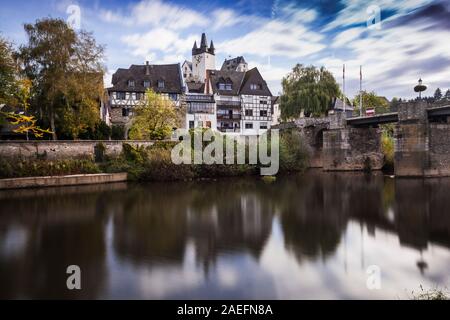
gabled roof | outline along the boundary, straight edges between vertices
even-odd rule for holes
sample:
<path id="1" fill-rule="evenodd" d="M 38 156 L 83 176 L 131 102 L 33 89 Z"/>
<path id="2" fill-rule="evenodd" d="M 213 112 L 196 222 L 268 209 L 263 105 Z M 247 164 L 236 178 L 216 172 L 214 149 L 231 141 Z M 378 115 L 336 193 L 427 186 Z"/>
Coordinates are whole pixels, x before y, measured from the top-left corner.
<path id="1" fill-rule="evenodd" d="M 266 81 L 262 77 L 260 73 L 256 67 L 247 71 L 245 75 L 240 91 L 240 94 L 251 95 L 273 96 L 272 95 L 268 87 Z M 259 89 L 252 89 L 251 86 L 253 84 L 259 85 Z"/>
<path id="2" fill-rule="evenodd" d="M 240 94 L 251 95 L 272 96 L 267 84 L 264 80 L 256 67 L 246 72 L 233 71 L 215 70 L 208 70 L 207 73 L 209 79 L 214 93 L 217 93 L 223 95 L 238 95 Z M 219 83 L 232 83 L 232 90 L 219 90 Z M 260 89 L 251 89 L 251 84 L 255 84 L 260 86 Z"/>
<path id="3" fill-rule="evenodd" d="M 212 70 L 207 70 L 207 76 L 210 80 L 213 92 L 223 95 L 238 95 L 241 87 L 241 85 L 245 75 L 245 72 L 232 71 Z M 232 85 L 232 90 L 219 90 L 219 82 L 229 83 L 233 84 Z"/>
<path id="4" fill-rule="evenodd" d="M 146 80 L 150 81 L 150 88 L 159 93 L 182 93 L 183 89 L 183 83 L 180 64 L 151 65 L 147 64 L 148 65 L 131 65 L 129 69 L 120 68 L 112 75 L 112 82 L 113 86 L 107 89 L 110 91 L 122 91 L 141 92 L 145 92 L 144 81 Z M 135 83 L 134 87 L 128 87 L 128 81 L 133 79 Z M 164 88 L 158 88 L 158 81 L 164 81 Z"/>
<path id="5" fill-rule="evenodd" d="M 185 60 L 182 65 L 183 65 L 187 64 L 190 69 L 192 70 L 192 62 L 187 60 Z"/>
<path id="6" fill-rule="evenodd" d="M 242 63 L 245 64 L 246 64 L 246 62 L 243 56 L 239 56 L 228 60 L 226 58 L 222 65 L 221 70 L 222 71 L 229 71 L 236 70 L 237 66 Z"/>

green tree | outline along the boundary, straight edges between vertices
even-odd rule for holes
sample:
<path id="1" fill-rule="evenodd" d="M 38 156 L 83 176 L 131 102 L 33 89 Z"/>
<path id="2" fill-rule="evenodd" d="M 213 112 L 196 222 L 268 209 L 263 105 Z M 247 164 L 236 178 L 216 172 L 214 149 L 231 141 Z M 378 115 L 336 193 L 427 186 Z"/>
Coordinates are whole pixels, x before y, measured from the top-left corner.
<path id="1" fill-rule="evenodd" d="M 440 88 L 437 88 L 435 91 L 434 95 L 434 99 L 436 102 L 442 100 L 442 93 Z"/>
<path id="2" fill-rule="evenodd" d="M 282 81 L 283 94 L 281 96 L 280 106 L 282 119 L 286 119 L 299 117 L 302 111 L 306 114 L 311 114 L 315 116 L 319 116 L 325 114 L 329 108 L 333 98 L 341 96 L 338 84 L 331 73 L 323 67 L 317 68 L 314 66 L 304 66 L 298 63 L 293 69 Z"/>
<path id="3" fill-rule="evenodd" d="M 73 30 L 61 19 L 54 19 L 47 18 L 37 21 L 33 24 L 25 24 L 25 29 L 28 39 L 27 45 L 21 47 L 19 56 L 23 64 L 26 76 L 33 81 L 35 94 L 32 103 L 35 112 L 39 114 L 42 120 L 49 124 L 53 133 L 53 139 L 57 138 L 57 130 L 75 139 L 89 128 L 94 128 L 99 119 L 98 114 L 98 104 L 103 95 L 102 84 L 104 69 L 101 63 L 104 50 L 102 46 L 97 45 L 91 34 L 83 31 L 77 33 Z"/>
<path id="4" fill-rule="evenodd" d="M 450 101 L 450 89 L 448 89 L 445 94 L 444 98 L 446 101 Z"/>
<path id="5" fill-rule="evenodd" d="M 156 93 L 152 90 L 148 89 L 145 94 L 145 98 L 142 104 L 136 107 L 134 111 L 133 123 L 130 129 L 129 138 L 139 140 L 161 140 L 169 137 L 174 127 L 179 127 L 181 122 L 182 114 L 181 108 L 176 108 L 173 102 L 167 99 L 164 99 L 161 95 Z"/>
<path id="6" fill-rule="evenodd" d="M 374 108 L 376 113 L 378 114 L 383 113 L 389 111 L 389 103 L 387 99 L 383 97 L 377 96 L 375 92 L 374 91 L 370 92 L 362 91 L 362 95 L 363 99 L 362 101 L 363 107 L 363 114 L 369 108 Z M 359 111 L 360 101 L 360 94 L 357 94 L 353 100 L 353 104 L 355 108 L 355 110 Z"/>
<path id="7" fill-rule="evenodd" d="M 13 105 L 17 103 L 16 99 L 15 94 L 17 90 L 17 84 L 16 80 L 17 74 L 17 67 L 15 61 L 13 57 L 14 52 L 11 44 L 5 39 L 0 36 L 0 104 L 13 104 Z"/>
<path id="8" fill-rule="evenodd" d="M 397 98 L 398 97 L 393 97 L 390 103 L 389 110 L 390 108 L 390 111 L 396 112 L 398 110 L 398 106 L 399 106 L 401 102 L 402 101 Z"/>

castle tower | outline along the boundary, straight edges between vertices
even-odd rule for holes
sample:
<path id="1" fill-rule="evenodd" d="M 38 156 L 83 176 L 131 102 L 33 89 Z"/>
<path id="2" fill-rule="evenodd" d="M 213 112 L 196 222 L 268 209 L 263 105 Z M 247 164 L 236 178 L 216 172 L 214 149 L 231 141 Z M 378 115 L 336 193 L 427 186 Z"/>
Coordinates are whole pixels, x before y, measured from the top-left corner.
<path id="1" fill-rule="evenodd" d="M 202 33 L 200 47 L 197 46 L 196 40 L 192 49 L 192 74 L 195 81 L 204 82 L 206 77 L 206 70 L 215 70 L 215 49 L 212 40 L 209 47 L 208 47 L 205 33 Z"/>

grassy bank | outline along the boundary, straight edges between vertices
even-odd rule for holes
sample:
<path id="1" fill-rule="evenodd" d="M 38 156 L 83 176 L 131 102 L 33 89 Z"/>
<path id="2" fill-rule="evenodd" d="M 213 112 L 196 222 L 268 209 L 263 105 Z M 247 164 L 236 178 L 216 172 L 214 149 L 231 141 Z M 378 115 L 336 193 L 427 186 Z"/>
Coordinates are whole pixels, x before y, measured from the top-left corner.
<path id="1" fill-rule="evenodd" d="M 51 161 L 42 159 L 28 160 L 16 159 L 12 160 L 0 159 L 0 178 L 7 178 L 37 176 L 99 173 L 127 172 L 130 179 L 141 181 L 163 181 L 186 180 L 235 176 L 255 175 L 260 173 L 261 164 L 235 164 L 230 165 L 222 164 L 207 165 L 203 164 L 174 164 L 171 159 L 171 151 L 176 142 L 158 142 L 150 147 L 134 147 L 124 142 L 123 151 L 119 157 L 111 158 L 98 154 L 92 159 L 72 159 Z M 300 172 L 306 169 L 308 161 L 306 148 L 298 132 L 285 131 L 280 137 L 280 150 L 279 157 L 280 165 L 279 172 Z M 248 152 L 245 163 L 249 163 Z"/>

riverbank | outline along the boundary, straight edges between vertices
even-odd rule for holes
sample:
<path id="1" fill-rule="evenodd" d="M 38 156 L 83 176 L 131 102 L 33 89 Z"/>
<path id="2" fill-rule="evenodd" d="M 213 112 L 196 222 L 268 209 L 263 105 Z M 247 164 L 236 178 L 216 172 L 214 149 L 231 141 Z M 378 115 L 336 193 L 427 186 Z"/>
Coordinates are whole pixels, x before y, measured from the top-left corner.
<path id="1" fill-rule="evenodd" d="M 249 147 L 247 146 L 244 164 L 174 164 L 171 157 L 172 148 L 178 143 L 171 141 L 157 141 L 150 144 L 141 144 L 134 142 L 129 143 L 124 141 L 120 147 L 120 153 L 109 153 L 104 143 L 98 142 L 90 146 L 90 153 L 86 148 L 81 156 L 77 157 L 52 158 L 44 157 L 37 154 L 33 157 L 23 157 L 19 155 L 12 157 L 0 157 L 0 178 L 13 178 L 72 175 L 77 174 L 121 173 L 126 172 L 129 180 L 142 181 L 169 181 L 255 175 L 260 174 L 260 169 L 268 166 L 259 162 L 250 165 L 249 152 Z M 308 152 L 299 134 L 295 132 L 289 132 L 281 134 L 279 149 L 279 172 L 303 172 L 308 166 Z M 237 159 L 237 148 L 236 146 L 234 159 Z M 226 156 L 224 155 L 223 163 L 226 163 Z"/>
<path id="2" fill-rule="evenodd" d="M 70 186 L 83 185 L 108 183 L 117 182 L 123 182 L 128 180 L 127 173 L 114 173 L 110 174 L 102 173 L 100 174 L 83 174 L 75 175 L 53 176 L 32 177 L 20 178 L 0 179 L 0 190 L 7 189 L 17 189 L 39 187 L 47 187 Z"/>

